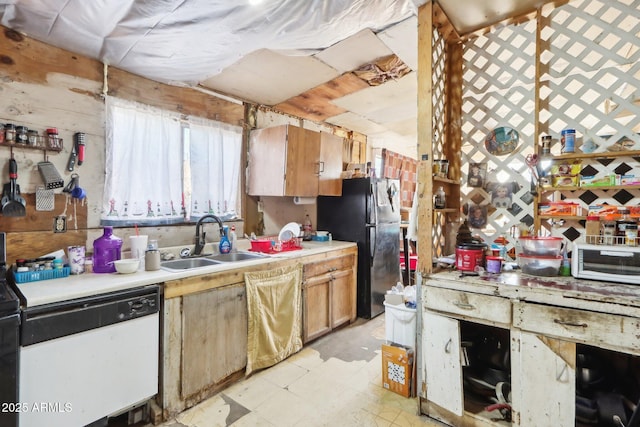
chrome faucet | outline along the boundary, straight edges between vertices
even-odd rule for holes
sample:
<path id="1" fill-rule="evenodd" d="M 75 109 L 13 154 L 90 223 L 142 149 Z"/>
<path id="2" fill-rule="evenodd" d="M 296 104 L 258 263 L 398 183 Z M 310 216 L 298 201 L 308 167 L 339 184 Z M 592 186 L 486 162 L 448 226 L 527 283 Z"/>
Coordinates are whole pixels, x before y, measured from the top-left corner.
<path id="1" fill-rule="evenodd" d="M 208 214 L 201 217 L 198 221 L 196 225 L 196 231 L 195 242 L 194 255 L 200 255 L 205 245 L 205 232 L 200 233 L 200 229 L 205 219 L 211 219 L 216 220 L 218 224 L 221 238 L 224 234 L 223 223 L 216 215 Z"/>

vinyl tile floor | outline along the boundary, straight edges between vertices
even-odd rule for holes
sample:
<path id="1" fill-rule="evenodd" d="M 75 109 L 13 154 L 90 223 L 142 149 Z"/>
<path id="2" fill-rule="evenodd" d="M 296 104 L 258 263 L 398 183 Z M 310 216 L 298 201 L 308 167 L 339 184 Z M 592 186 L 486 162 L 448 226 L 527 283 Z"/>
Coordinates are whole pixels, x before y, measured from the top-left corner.
<path id="1" fill-rule="evenodd" d="M 444 425 L 424 416 L 419 416 L 417 398 L 406 398 L 382 388 L 381 361 L 381 346 L 385 341 L 385 321 L 384 314 L 368 321 L 361 319 L 307 345 L 299 352 L 274 366 L 256 373 L 233 385 L 195 406 L 186 410 L 173 419 L 164 423 L 161 427 L 237 427 L 274 426 L 278 427 L 345 426 L 401 426 L 444 427 Z"/>

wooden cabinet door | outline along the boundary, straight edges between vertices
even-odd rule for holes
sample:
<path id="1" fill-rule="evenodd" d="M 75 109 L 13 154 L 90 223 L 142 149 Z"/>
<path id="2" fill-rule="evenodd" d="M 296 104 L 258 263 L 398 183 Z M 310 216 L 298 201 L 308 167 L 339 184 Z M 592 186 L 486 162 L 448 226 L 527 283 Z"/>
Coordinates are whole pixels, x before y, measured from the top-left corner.
<path id="1" fill-rule="evenodd" d="M 321 132 L 320 137 L 320 167 L 318 189 L 318 195 L 339 196 L 342 194 L 342 180 L 341 176 L 343 164 L 342 158 L 343 146 L 343 138 L 325 132 Z"/>
<path id="2" fill-rule="evenodd" d="M 283 196 L 285 191 L 285 180 L 287 153 L 287 136 L 288 126 L 284 125 L 275 127 L 253 130 L 250 135 L 247 180 L 247 194 L 259 196 Z"/>
<path id="3" fill-rule="evenodd" d="M 247 343 L 247 318 L 246 293 L 244 283 L 239 283 L 183 297 L 183 312 L 182 345 L 183 351 L 181 383 L 181 396 L 185 399 L 204 392 L 212 386 L 219 383 L 232 374 L 246 367 Z"/>
<path id="4" fill-rule="evenodd" d="M 330 301 L 331 275 L 322 275 L 305 280 L 302 291 L 303 295 L 303 344 L 331 331 L 331 308 Z"/>
<path id="5" fill-rule="evenodd" d="M 350 321 L 351 317 L 353 303 L 352 296 L 352 290 L 354 285 L 353 270 L 343 270 L 332 273 L 331 288 L 331 327 L 334 328 Z"/>
<path id="6" fill-rule="evenodd" d="M 563 341 L 547 338 L 540 335 L 512 330 L 511 351 L 512 374 L 511 379 L 513 418 L 520 420 L 520 427 L 557 426 L 573 426 L 575 422 L 575 413 L 576 377 L 575 373 L 576 345 L 567 341 Z"/>
<path id="7" fill-rule="evenodd" d="M 429 312 L 424 312 L 422 318 L 422 337 L 423 367 L 426 384 L 426 397 L 429 402 L 437 405 L 453 415 L 462 416 L 464 408 L 463 403 L 463 384 L 461 360 L 461 345 L 459 321 Z M 434 408 L 434 413 L 428 414 L 439 419 L 438 411 Z M 440 419 L 447 422 L 452 420 Z"/>
<path id="8" fill-rule="evenodd" d="M 286 161 L 285 196 L 291 196 L 314 197 L 318 195 L 318 183 L 320 148 L 320 134 L 317 132 L 289 125 L 288 128 Z"/>

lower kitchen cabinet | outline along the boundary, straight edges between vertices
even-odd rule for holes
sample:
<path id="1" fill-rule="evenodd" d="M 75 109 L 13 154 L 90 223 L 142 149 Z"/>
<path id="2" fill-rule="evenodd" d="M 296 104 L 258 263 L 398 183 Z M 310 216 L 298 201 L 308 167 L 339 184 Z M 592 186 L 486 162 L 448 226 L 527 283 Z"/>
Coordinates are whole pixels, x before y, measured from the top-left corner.
<path id="1" fill-rule="evenodd" d="M 215 386 L 220 384 L 233 373 L 245 368 L 247 360 L 247 308 L 245 285 L 241 283 L 217 288 L 204 292 L 183 296 L 183 318 L 182 337 L 183 359 L 181 369 L 181 397 L 186 400 L 192 399 L 201 400 L 200 396 L 208 394 Z"/>
<path id="2" fill-rule="evenodd" d="M 232 381 L 243 377 L 247 359 L 247 313 L 246 292 L 242 274 L 230 274 L 198 276 L 165 283 L 174 291 L 178 289 L 185 290 L 185 294 L 174 296 L 164 300 L 162 365 L 161 372 L 161 389 L 159 395 L 159 402 L 162 407 L 163 419 L 167 419 L 211 396 L 223 388 Z M 213 287 L 206 284 L 219 285 Z"/>
<path id="3" fill-rule="evenodd" d="M 302 288 L 303 308 L 303 342 L 306 343 L 328 333 L 335 328 L 351 321 L 355 320 L 355 297 L 357 282 L 356 271 L 357 255 L 355 253 L 308 263 L 303 266 L 303 284 Z"/>
<path id="4" fill-rule="evenodd" d="M 625 426 L 632 408 L 640 398 L 640 351 L 636 334 L 640 327 L 640 316 L 636 301 L 635 289 L 631 287 L 622 288 L 618 299 L 611 296 L 611 288 L 603 284 L 603 293 L 609 293 L 609 302 L 584 293 L 586 289 L 594 289 L 593 284 L 586 284 L 584 289 L 576 289 L 576 298 L 568 298 L 567 291 L 556 293 L 552 284 L 547 292 L 537 280 L 535 288 L 513 287 L 513 280 L 508 284 L 474 279 L 444 280 L 436 274 L 426 281 L 422 288 L 422 317 L 419 367 L 421 383 L 418 387 L 421 412 L 452 426 L 511 426 L 534 427 L 545 426 L 574 427 L 577 420 L 596 425 L 616 425 L 612 418 L 604 420 L 603 412 L 617 410 Z M 502 414 L 493 404 L 500 401 L 501 396 L 509 396 L 510 411 Z"/>
<path id="5" fill-rule="evenodd" d="M 160 388 L 156 401 L 159 407 L 153 408 L 154 422 L 165 421 L 211 396 L 244 377 L 247 363 L 248 319 L 245 273 L 263 271 L 303 263 L 303 320 L 305 342 L 329 332 L 336 327 L 354 320 L 356 316 L 357 248 L 355 244 L 335 243 L 322 252 L 300 257 L 269 259 L 264 263 L 168 281 L 164 283 L 162 318 L 162 351 L 160 363 Z"/>

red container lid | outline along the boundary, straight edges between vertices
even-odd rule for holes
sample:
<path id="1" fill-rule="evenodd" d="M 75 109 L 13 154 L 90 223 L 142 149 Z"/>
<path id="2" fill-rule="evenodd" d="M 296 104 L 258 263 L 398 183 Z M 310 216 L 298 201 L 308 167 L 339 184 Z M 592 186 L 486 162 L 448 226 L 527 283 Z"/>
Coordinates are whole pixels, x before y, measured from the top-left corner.
<path id="1" fill-rule="evenodd" d="M 57 128 L 48 128 L 47 130 L 46 128 L 46 133 L 49 134 L 56 134 L 57 136 L 58 132 Z"/>
<path id="2" fill-rule="evenodd" d="M 587 216 L 586 220 L 591 221 L 599 221 L 600 219 L 601 218 L 597 215 L 591 215 Z"/>
<path id="3" fill-rule="evenodd" d="M 487 256 L 486 259 L 489 260 L 494 260 L 503 261 L 503 258 L 499 256 Z"/>

